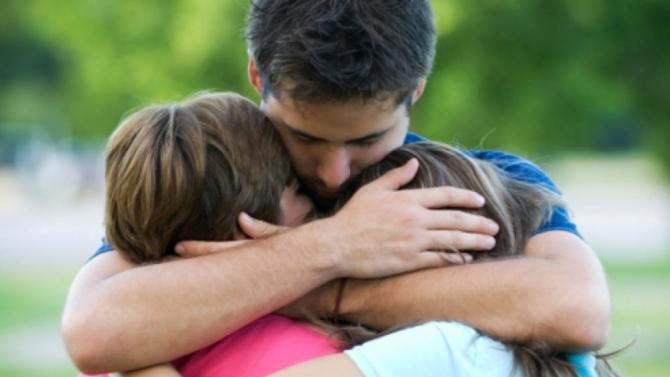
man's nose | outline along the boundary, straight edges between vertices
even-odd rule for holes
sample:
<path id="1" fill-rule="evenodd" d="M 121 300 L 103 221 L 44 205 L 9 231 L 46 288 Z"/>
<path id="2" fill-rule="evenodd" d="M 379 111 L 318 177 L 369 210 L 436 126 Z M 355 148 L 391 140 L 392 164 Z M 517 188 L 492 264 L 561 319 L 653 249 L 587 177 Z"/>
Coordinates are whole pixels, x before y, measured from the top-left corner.
<path id="1" fill-rule="evenodd" d="M 318 168 L 317 174 L 320 179 L 326 188 L 335 190 L 340 188 L 350 177 L 350 164 L 351 162 L 349 154 L 344 148 L 338 147 L 330 150 L 324 155 L 323 155 Z"/>

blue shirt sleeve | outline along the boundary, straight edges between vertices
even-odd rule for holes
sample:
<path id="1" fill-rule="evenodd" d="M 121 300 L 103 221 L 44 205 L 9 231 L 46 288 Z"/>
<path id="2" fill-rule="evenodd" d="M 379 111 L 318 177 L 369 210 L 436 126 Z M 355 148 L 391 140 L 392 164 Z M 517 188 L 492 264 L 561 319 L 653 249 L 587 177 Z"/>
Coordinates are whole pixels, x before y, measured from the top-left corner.
<path id="1" fill-rule="evenodd" d="M 404 140 L 403 144 L 410 144 L 422 141 L 428 141 L 425 138 L 417 134 L 410 132 L 408 132 Z"/>
<path id="2" fill-rule="evenodd" d="M 102 241 L 102 245 L 91 255 L 87 261 L 87 262 L 102 254 L 113 250 L 113 246 L 110 243 L 109 244 L 105 238 L 102 238 L 101 243 Z"/>
<path id="3" fill-rule="evenodd" d="M 515 155 L 500 151 L 493 151 L 471 150 L 465 152 L 473 157 L 491 162 L 515 179 L 529 183 L 536 184 L 561 196 L 561 193 L 557 186 L 543 170 L 533 163 L 527 160 Z M 549 219 L 536 230 L 533 234 L 537 234 L 549 231 L 558 230 L 566 231 L 574 234 L 582 238 L 570 216 L 568 209 L 562 206 L 553 207 L 553 211 Z"/>
<path id="4" fill-rule="evenodd" d="M 465 153 L 475 158 L 488 161 L 499 167 L 513 178 L 532 184 L 537 184 L 560 195 L 562 194 L 556 185 L 551 179 L 541 168 L 529 161 L 520 157 L 506 152 L 491 150 L 465 150 Z M 558 230 L 570 232 L 583 239 L 571 217 L 566 207 L 559 206 L 555 206 L 549 219 L 536 230 L 533 234 L 534 235 L 549 231 Z M 404 144 L 411 144 L 417 142 L 428 140 L 417 134 L 409 132 L 405 137 Z"/>

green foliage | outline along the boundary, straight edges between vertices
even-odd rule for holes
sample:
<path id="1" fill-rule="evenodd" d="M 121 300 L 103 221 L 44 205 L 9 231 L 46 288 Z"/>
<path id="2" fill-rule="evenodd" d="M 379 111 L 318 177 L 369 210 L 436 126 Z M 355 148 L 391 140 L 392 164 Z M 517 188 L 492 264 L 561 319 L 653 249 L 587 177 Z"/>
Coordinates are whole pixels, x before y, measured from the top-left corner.
<path id="1" fill-rule="evenodd" d="M 566 149 L 575 150 L 597 149 L 602 150 L 625 149 L 651 144 L 663 134 L 670 137 L 670 76 L 667 71 L 670 66 L 669 32 L 665 24 L 670 18 L 670 4 L 666 2 L 617 0 L 608 2 L 594 0 L 576 1 L 477 1 L 454 0 L 436 5 L 439 30 L 443 30 L 438 46 L 437 64 L 424 102 L 417 111 L 417 127 L 432 137 L 458 141 L 467 145 L 477 145 L 486 135 L 485 146 L 520 150 L 535 154 L 544 154 Z"/>
<path id="2" fill-rule="evenodd" d="M 249 95 L 251 90 L 246 83 L 246 51 L 243 35 L 243 26 L 247 3 L 243 1 L 196 0 L 182 1 L 82 1 L 72 0 L 57 2 L 46 0 L 37 0 L 30 2 L 14 3 L 18 13 L 23 13 L 22 25 L 51 48 L 49 53 L 62 64 L 57 91 L 63 118 L 68 119 L 69 127 L 62 129 L 80 137 L 104 137 L 129 110 L 148 102 L 178 100 L 194 91 L 213 88 L 239 91 Z M 8 109 L 17 103 L 16 96 L 10 96 Z M 42 119 L 31 119 L 38 123 Z"/>
<path id="3" fill-rule="evenodd" d="M 436 63 L 426 94 L 414 111 L 414 128 L 432 138 L 473 146 L 508 149 L 540 156 L 566 150 L 618 150 L 645 147 L 654 149 L 670 170 L 670 150 L 663 144 L 670 139 L 670 48 L 667 42 L 670 38 L 670 3 L 663 0 L 539 0 L 434 0 L 434 6 L 440 35 Z M 147 102 L 177 100 L 192 92 L 210 88 L 232 90 L 257 98 L 246 80 L 247 55 L 242 32 L 250 0 L 96 0 L 30 1 L 6 0 L 0 16 L 0 115 L 0 135 L 25 134 L 34 127 L 58 135 L 73 135 L 80 138 L 99 138 L 109 133 L 126 112 Z"/>

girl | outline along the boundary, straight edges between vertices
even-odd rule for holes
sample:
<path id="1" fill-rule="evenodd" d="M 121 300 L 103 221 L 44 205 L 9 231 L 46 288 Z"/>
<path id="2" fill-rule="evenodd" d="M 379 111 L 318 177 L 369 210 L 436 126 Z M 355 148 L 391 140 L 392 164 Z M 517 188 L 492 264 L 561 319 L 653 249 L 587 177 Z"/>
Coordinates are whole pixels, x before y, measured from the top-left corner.
<path id="1" fill-rule="evenodd" d="M 412 327 L 407 327 L 397 331 L 380 333 L 360 326 L 344 326 L 326 325 L 334 335 L 343 340 L 345 348 L 356 346 L 342 353 L 307 362 L 272 375 L 276 377 L 341 376 L 389 377 L 394 376 L 501 376 L 617 376 L 605 360 L 599 360 L 588 354 L 574 354 L 555 351 L 540 343 L 526 344 L 505 344 L 463 324 L 452 322 L 430 322 Z M 459 149 L 433 142 L 419 142 L 399 147 L 377 164 L 363 171 L 344 194 L 341 203 L 345 203 L 359 187 L 379 177 L 390 169 L 400 166 L 415 157 L 420 163 L 419 173 L 404 188 L 422 188 L 448 185 L 473 190 L 487 199 L 483 208 L 472 211 L 493 220 L 501 226 L 492 251 L 472 254 L 477 262 L 483 263 L 492 258 L 513 258 L 521 255 L 526 242 L 551 215 L 554 208 L 564 206 L 557 194 L 542 187 L 513 178 L 499 168 L 505 161 L 486 161 L 473 158 Z"/>

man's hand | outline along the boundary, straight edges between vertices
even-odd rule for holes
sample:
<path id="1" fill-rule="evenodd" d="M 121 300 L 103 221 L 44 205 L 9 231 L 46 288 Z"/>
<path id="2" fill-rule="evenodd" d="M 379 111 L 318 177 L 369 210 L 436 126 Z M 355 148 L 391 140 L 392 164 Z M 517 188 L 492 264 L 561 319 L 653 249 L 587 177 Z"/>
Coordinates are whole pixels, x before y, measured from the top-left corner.
<path id="1" fill-rule="evenodd" d="M 432 267 L 445 266 L 443 252 L 463 250 L 474 251 L 492 249 L 495 244 L 494 236 L 498 230 L 498 225 L 491 220 L 464 212 L 445 208 L 478 208 L 484 205 L 484 198 L 472 191 L 448 187 L 407 190 L 398 190 L 415 176 L 419 163 L 413 158 L 403 166 L 390 171 L 378 179 L 361 188 L 335 216 L 321 221 L 336 251 L 332 256 L 341 276 L 368 278 L 392 275 Z"/>
<path id="2" fill-rule="evenodd" d="M 196 257 L 224 251 L 243 245 L 253 239 L 261 239 L 282 233 L 290 229 L 289 227 L 272 224 L 253 218 L 243 212 L 238 216 L 238 224 L 245 235 L 234 241 L 184 241 L 177 244 L 175 248 L 175 252 L 182 257 Z"/>
<path id="3" fill-rule="evenodd" d="M 484 205 L 484 199 L 474 192 L 450 187 L 431 189 L 397 191 L 413 178 L 418 168 L 418 162 L 413 159 L 403 166 L 390 171 L 375 181 L 361 188 L 344 208 L 336 216 L 313 223 L 317 233 L 328 243 L 325 250 L 313 250 L 314 253 L 327 253 L 334 263 L 336 277 L 376 278 L 422 269 L 471 262 L 472 256 L 458 250 L 487 250 L 493 247 L 498 226 L 492 221 L 483 217 L 452 210 L 431 209 L 452 207 L 465 208 L 476 208 Z M 262 239 L 285 232 L 290 228 L 271 224 L 241 214 L 238 221 L 241 229 L 249 238 Z M 179 243 L 176 251 L 183 256 L 197 256 L 228 250 L 240 245 L 240 241 L 222 242 L 206 242 L 191 241 Z"/>

